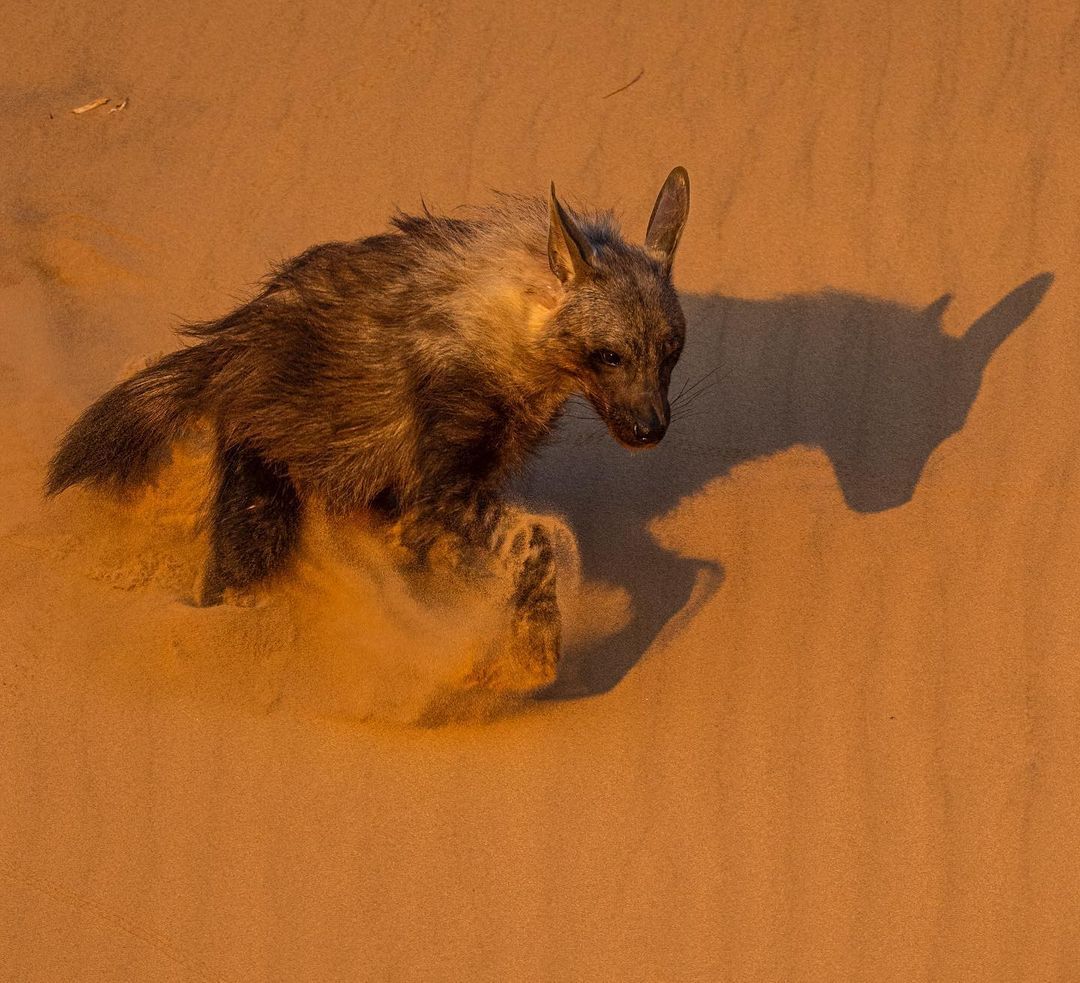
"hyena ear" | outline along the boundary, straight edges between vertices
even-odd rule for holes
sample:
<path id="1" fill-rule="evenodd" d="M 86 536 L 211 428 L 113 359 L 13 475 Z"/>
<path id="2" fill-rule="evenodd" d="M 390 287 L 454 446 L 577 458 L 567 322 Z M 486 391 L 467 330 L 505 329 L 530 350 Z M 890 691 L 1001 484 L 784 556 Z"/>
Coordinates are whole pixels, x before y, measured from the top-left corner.
<path id="1" fill-rule="evenodd" d="M 595 258 L 593 248 L 588 239 L 559 201 L 552 182 L 550 192 L 548 252 L 549 264 L 552 271 L 565 286 L 575 279 L 589 275 L 593 271 Z"/>
<path id="2" fill-rule="evenodd" d="M 688 172 L 680 165 L 672 170 L 659 193 L 650 218 L 645 240 L 645 250 L 663 266 L 666 272 L 670 272 L 675 253 L 688 215 L 690 202 L 690 188 Z"/>

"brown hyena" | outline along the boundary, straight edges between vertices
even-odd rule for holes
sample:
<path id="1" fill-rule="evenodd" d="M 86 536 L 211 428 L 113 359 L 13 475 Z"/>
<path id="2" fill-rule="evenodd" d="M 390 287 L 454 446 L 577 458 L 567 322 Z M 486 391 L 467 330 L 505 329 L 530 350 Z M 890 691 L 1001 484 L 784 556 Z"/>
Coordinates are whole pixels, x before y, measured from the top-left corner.
<path id="1" fill-rule="evenodd" d="M 512 196 L 462 217 L 397 215 L 391 231 L 352 242 L 317 245 L 271 273 L 257 297 L 220 319 L 184 329 L 192 344 L 168 355 L 106 393 L 70 427 L 48 469 L 47 495 L 84 481 L 121 493 L 151 481 L 177 439 L 200 417 L 214 426 L 216 484 L 210 506 L 210 551 L 200 601 L 217 604 L 227 588 L 246 588 L 285 571 L 297 545 L 305 501 L 319 501 L 330 513 L 374 512 L 394 526 L 419 563 L 436 543 L 453 537 L 466 555 L 501 558 L 510 567 L 515 634 L 542 676 L 554 674 L 560 634 L 551 533 L 501 502 L 499 491 L 549 432 L 570 394 L 584 394 L 621 445 L 646 448 L 662 439 L 669 420 L 668 384 L 684 343 L 685 323 L 671 280 L 672 261 L 689 211 L 689 182 L 685 169 L 674 168 L 659 192 L 642 247 L 626 242 L 610 214 L 571 211 L 551 192 L 547 200 Z"/>

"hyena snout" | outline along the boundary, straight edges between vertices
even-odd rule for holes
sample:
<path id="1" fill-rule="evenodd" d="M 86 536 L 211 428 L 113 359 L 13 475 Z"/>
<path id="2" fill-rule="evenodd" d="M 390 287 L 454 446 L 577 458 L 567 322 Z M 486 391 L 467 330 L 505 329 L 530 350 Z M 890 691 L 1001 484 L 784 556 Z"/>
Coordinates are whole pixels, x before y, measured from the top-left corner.
<path id="1" fill-rule="evenodd" d="M 661 392 L 644 397 L 628 406 L 623 412 L 619 424 L 615 429 L 616 438 L 625 445 L 633 449 L 648 448 L 660 442 L 666 432 L 669 420 L 670 412 L 666 395 Z"/>

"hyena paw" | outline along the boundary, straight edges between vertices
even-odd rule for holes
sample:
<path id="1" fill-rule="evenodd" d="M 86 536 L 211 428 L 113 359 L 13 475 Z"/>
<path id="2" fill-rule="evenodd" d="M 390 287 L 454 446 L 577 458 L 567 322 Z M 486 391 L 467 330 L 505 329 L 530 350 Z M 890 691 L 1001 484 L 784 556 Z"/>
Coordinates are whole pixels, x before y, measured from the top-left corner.
<path id="1" fill-rule="evenodd" d="M 518 613 L 512 625 L 510 634 L 516 660 L 537 687 L 554 682 L 561 654 L 561 621 L 557 607 L 551 603 L 550 609 L 526 611 Z"/>
<path id="2" fill-rule="evenodd" d="M 561 650 L 561 626 L 557 610 L 553 612 L 529 611 L 516 611 L 508 630 L 500 640 L 490 658 L 475 670 L 469 680 L 469 685 L 497 692 L 529 694 L 555 681 Z"/>

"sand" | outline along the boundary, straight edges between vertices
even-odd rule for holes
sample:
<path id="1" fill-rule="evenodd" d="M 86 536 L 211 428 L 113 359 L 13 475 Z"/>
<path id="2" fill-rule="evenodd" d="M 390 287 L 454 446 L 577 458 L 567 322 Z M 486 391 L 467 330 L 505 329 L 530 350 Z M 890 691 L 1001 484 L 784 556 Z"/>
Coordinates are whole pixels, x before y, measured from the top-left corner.
<path id="1" fill-rule="evenodd" d="M 1080 24 L 1074 4 L 966 3 L 485 4 L 7 4 L 3 37 L 0 299 L 0 440 L 5 508 L 0 516 L 0 978 L 7 980 L 409 980 L 1066 981 L 1080 979 L 1080 569 L 1079 377 L 1080 373 Z M 411 595 L 365 530 L 312 529 L 298 576 L 254 605 L 200 610 L 187 603 L 198 563 L 199 446 L 184 447 L 164 488 L 126 506 L 75 491 L 43 506 L 41 473 L 57 435 L 105 386 L 175 343 L 176 324 L 223 314 L 276 262 L 316 242 L 377 232 L 393 208 L 484 202 L 495 189 L 540 193 L 552 178 L 572 198 L 614 206 L 640 237 L 659 183 L 675 163 L 689 168 L 695 197 L 675 270 L 693 338 L 674 386 L 718 370 L 657 452 L 628 458 L 596 425 L 577 420 L 537 461 L 520 494 L 563 515 L 580 543 L 563 583 L 572 639 L 556 699 L 487 709 L 454 702 L 460 680 L 499 618 L 477 595 L 430 605 Z"/>

